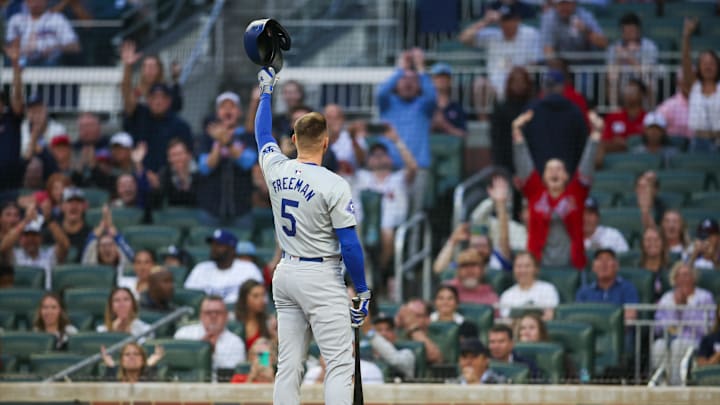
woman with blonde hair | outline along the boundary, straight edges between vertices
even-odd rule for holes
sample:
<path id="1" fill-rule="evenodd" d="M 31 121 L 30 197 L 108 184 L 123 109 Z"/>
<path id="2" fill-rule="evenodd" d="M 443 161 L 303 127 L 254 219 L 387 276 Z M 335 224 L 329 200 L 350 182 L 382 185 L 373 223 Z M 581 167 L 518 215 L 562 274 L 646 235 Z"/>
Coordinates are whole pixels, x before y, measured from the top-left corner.
<path id="1" fill-rule="evenodd" d="M 33 324 L 33 331 L 52 334 L 56 337 L 55 344 L 55 350 L 66 350 L 69 335 L 76 334 L 78 331 L 71 323 L 66 311 L 61 297 L 55 293 L 49 292 L 44 294 L 36 311 Z"/>
<path id="2" fill-rule="evenodd" d="M 138 304 L 131 290 L 124 287 L 118 287 L 113 289 L 108 299 L 105 311 L 104 324 L 97 327 L 97 332 L 122 332 L 137 336 L 144 334 L 150 329 L 149 325 L 137 318 L 139 309 Z"/>
<path id="3" fill-rule="evenodd" d="M 164 357 L 164 350 L 162 346 L 156 346 L 153 354 L 149 357 L 140 344 L 132 342 L 125 345 L 121 350 L 119 364 L 116 364 L 112 357 L 107 352 L 105 346 L 101 346 L 101 351 L 102 359 L 106 367 L 106 377 L 116 379 L 120 382 L 136 383 L 142 381 L 153 381 L 156 377 L 156 365 Z"/>

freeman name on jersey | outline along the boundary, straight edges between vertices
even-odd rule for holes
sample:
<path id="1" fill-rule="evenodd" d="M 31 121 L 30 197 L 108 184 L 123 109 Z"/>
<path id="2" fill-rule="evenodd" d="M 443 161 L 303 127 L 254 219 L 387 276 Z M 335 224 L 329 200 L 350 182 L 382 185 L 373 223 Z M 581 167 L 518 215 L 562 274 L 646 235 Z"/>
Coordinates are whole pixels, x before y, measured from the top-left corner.
<path id="1" fill-rule="evenodd" d="M 314 197 L 315 193 L 313 189 L 311 189 L 309 183 L 306 183 L 301 179 L 294 177 L 282 177 L 284 178 L 279 178 L 272 181 L 271 184 L 275 193 L 277 193 L 282 190 L 293 190 L 303 195 L 306 201 L 310 201 Z"/>

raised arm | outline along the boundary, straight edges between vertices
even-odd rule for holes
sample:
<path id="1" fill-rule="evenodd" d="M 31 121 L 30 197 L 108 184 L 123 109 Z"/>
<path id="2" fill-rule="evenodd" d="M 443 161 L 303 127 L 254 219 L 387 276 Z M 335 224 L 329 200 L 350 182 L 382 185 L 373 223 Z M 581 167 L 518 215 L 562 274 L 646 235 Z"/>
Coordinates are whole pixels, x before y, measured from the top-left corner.
<path id="1" fill-rule="evenodd" d="M 133 114 L 137 105 L 137 101 L 136 97 L 133 93 L 132 84 L 132 70 L 133 66 L 143 55 L 137 52 L 136 51 L 136 47 L 133 41 L 125 41 L 121 47 L 121 57 L 123 65 L 123 75 L 121 85 L 121 92 L 123 103 L 124 113 L 129 116 Z"/>
<path id="2" fill-rule="evenodd" d="M 385 133 L 385 136 L 395 144 L 400 154 L 403 161 L 405 173 L 405 179 L 408 184 L 413 180 L 418 168 L 417 163 L 414 157 L 402 140 L 396 130 L 392 125 L 388 125 L 388 128 Z"/>
<path id="3" fill-rule="evenodd" d="M 682 59 L 682 71 L 684 82 L 689 84 L 689 87 L 694 82 L 695 75 L 694 70 L 692 65 L 690 37 L 696 30 L 699 23 L 696 18 L 685 18 L 684 22 L 681 47 Z"/>
<path id="4" fill-rule="evenodd" d="M 11 93 L 10 104 L 13 113 L 18 116 L 22 115 L 24 107 L 24 101 L 22 83 L 22 68 L 19 63 L 20 55 L 20 41 L 19 37 L 4 48 L 6 56 L 10 59 L 13 71 L 13 76 Z"/>
<path id="5" fill-rule="evenodd" d="M 586 144 L 577 169 L 581 179 L 588 184 L 591 180 L 594 170 L 595 157 L 598 150 L 598 145 L 603 133 L 604 125 L 604 120 L 594 111 L 589 111 L 588 116 L 591 126 L 591 131 L 590 136 Z"/>
<path id="6" fill-rule="evenodd" d="M 507 180 L 501 176 L 495 176 L 492 180 L 492 185 L 487 190 L 488 194 L 494 203 L 495 211 L 497 216 L 499 236 L 498 237 L 498 248 L 502 255 L 506 260 L 510 260 L 512 256 L 509 239 L 509 223 L 510 219 L 507 204 L 510 197 L 510 188 Z"/>
<path id="7" fill-rule="evenodd" d="M 516 118 L 512 123 L 513 153 L 514 164 L 516 169 L 516 174 L 523 183 L 526 181 L 534 169 L 534 163 L 527 147 L 522 129 L 533 117 L 533 110 L 528 110 Z"/>
<path id="8" fill-rule="evenodd" d="M 275 141 L 272 135 L 272 112 L 271 108 L 272 94 L 274 87 L 278 80 L 275 70 L 271 67 L 261 69 L 258 75 L 259 86 L 261 93 L 255 117 L 255 137 L 259 153 L 260 155 L 264 147 L 267 143 L 271 143 Z"/>
<path id="9" fill-rule="evenodd" d="M 455 250 L 459 243 L 469 239 L 469 223 L 462 223 L 457 226 L 446 242 L 433 263 L 433 272 L 437 274 L 441 273 L 446 270 L 452 261 Z"/>

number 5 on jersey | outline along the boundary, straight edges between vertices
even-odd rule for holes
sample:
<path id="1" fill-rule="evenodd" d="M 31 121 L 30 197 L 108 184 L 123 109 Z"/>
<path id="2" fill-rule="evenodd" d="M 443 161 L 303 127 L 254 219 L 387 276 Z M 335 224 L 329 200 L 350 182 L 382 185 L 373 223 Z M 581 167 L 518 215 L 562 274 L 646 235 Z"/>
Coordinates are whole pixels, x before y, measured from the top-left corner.
<path id="1" fill-rule="evenodd" d="M 293 214 L 288 211 L 288 207 L 299 208 L 299 202 L 294 200 L 286 199 L 283 198 L 281 201 L 281 216 L 289 221 L 290 225 L 290 229 L 283 224 L 282 228 L 286 235 L 293 238 L 296 234 L 296 220 Z"/>

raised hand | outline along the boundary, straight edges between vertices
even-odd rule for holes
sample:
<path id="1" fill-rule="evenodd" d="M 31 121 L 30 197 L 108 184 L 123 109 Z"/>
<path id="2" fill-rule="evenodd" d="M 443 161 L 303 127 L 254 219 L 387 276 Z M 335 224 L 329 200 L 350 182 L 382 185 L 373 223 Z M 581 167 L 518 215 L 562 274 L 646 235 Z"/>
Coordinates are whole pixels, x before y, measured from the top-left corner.
<path id="1" fill-rule="evenodd" d="M 136 52 L 136 44 L 132 41 L 125 41 L 121 46 L 121 59 L 124 65 L 131 66 L 138 62 L 142 57 L 142 53 Z"/>
<path id="2" fill-rule="evenodd" d="M 388 124 L 386 131 L 384 132 L 384 136 L 394 143 L 398 142 L 400 139 L 399 135 L 396 130 L 394 126 Z"/>
<path id="3" fill-rule="evenodd" d="M 5 54 L 11 62 L 14 67 L 19 61 L 21 55 L 19 38 L 7 44 L 7 46 L 3 47 Z"/>
<path id="4" fill-rule="evenodd" d="M 415 68 L 418 72 L 423 72 L 425 69 L 425 55 L 423 50 L 418 47 L 414 47 L 411 51 L 412 60 Z"/>
<path id="5" fill-rule="evenodd" d="M 534 114 L 533 110 L 528 110 L 523 113 L 513 120 L 512 125 L 512 129 L 514 130 L 518 129 L 522 129 L 528 122 L 532 120 Z"/>
<path id="6" fill-rule="evenodd" d="M 470 234 L 470 227 L 468 223 L 462 223 L 458 225 L 451 235 L 450 238 L 456 243 L 457 243 L 469 240 Z"/>
<path id="7" fill-rule="evenodd" d="M 279 79 L 276 74 L 274 68 L 270 67 L 265 67 L 259 71 L 258 74 L 259 87 L 262 93 L 272 94 L 275 86 Z"/>
<path id="8" fill-rule="evenodd" d="M 164 350 L 163 346 L 159 345 L 156 345 L 154 351 L 152 355 L 148 357 L 147 361 L 147 365 L 151 367 L 157 364 L 164 356 Z"/>
<path id="9" fill-rule="evenodd" d="M 697 29 L 699 25 L 699 20 L 696 18 L 686 17 L 684 20 L 683 31 L 683 35 L 684 37 L 688 37 L 692 35 Z"/>
<path id="10" fill-rule="evenodd" d="M 489 196 L 495 204 L 503 204 L 507 202 L 509 197 L 509 185 L 506 179 L 501 176 L 496 176 L 492 178 L 492 184 L 487 188 L 487 192 Z"/>
<path id="11" fill-rule="evenodd" d="M 588 118 L 591 124 L 591 139 L 595 140 L 599 140 L 602 135 L 604 128 L 604 121 L 594 110 L 588 111 Z"/>
<path id="12" fill-rule="evenodd" d="M 138 143 L 138 145 L 132 150 L 131 155 L 131 160 L 136 164 L 142 163 L 148 151 L 148 147 L 146 142 L 143 141 Z"/>
<path id="13" fill-rule="evenodd" d="M 108 354 L 105 346 L 101 345 L 100 347 L 101 351 L 101 356 L 104 363 L 107 367 L 115 367 L 115 363 L 112 357 Z"/>

